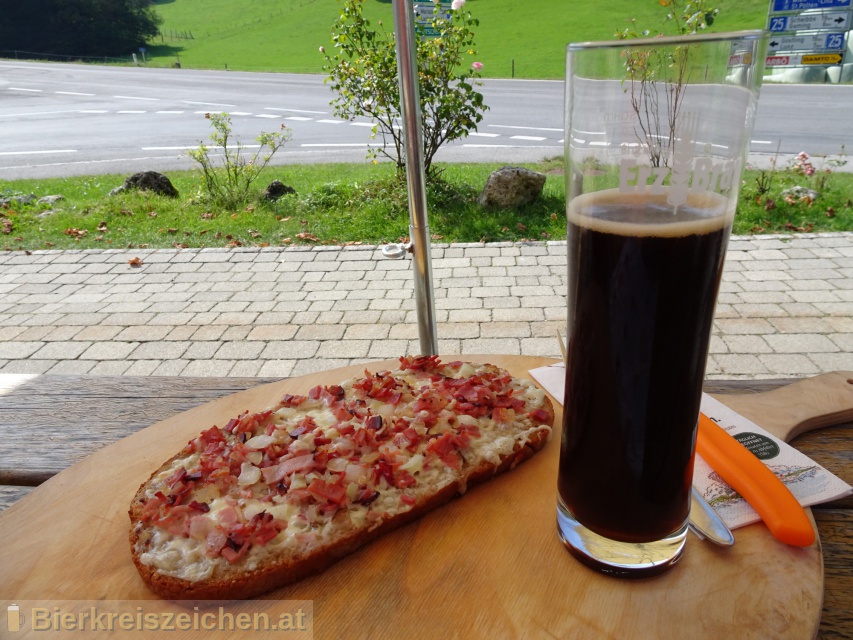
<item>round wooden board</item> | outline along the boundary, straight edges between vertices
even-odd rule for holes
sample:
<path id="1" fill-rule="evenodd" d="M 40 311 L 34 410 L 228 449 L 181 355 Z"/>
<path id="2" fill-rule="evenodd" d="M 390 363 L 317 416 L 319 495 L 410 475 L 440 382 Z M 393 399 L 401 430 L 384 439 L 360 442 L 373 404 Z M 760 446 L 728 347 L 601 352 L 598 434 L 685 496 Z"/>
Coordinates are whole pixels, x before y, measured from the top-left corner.
<path id="1" fill-rule="evenodd" d="M 817 631 L 822 606 L 823 576 L 819 542 L 805 550 L 778 543 L 761 524 L 737 530 L 735 547 L 725 550 L 690 536 L 683 560 L 668 574 L 643 581 L 623 581 L 599 575 L 579 564 L 564 550 L 556 532 L 556 474 L 559 449 L 559 426 L 545 449 L 512 471 L 470 490 L 467 494 L 419 520 L 376 541 L 317 576 L 268 594 L 263 599 L 313 601 L 313 625 L 315 638 L 407 638 L 411 637 L 625 639 L 668 638 L 813 638 Z M 360 373 L 366 367 L 372 370 L 395 368 L 394 361 L 343 368 L 261 386 L 214 401 L 156 424 L 110 446 L 52 478 L 0 515 L 0 600 L 147 600 L 155 598 L 142 583 L 130 559 L 127 510 L 132 496 L 149 475 L 202 430 L 247 410 L 260 410 L 276 402 L 283 393 L 304 393 L 316 384 L 332 384 Z M 465 356 L 456 358 L 492 362 L 521 377 L 529 377 L 528 370 L 554 362 L 550 359 L 518 356 Z M 229 638 L 228 631 L 205 635 Z"/>

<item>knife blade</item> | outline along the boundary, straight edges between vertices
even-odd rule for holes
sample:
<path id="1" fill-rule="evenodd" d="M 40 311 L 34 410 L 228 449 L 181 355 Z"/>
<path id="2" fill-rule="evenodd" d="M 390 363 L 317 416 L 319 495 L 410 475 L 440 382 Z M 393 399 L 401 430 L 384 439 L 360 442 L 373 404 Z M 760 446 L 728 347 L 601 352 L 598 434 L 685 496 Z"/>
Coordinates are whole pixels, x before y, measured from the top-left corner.
<path id="1" fill-rule="evenodd" d="M 804 547 L 813 544 L 815 540 L 815 532 L 806 512 L 783 482 L 749 450 L 704 414 L 700 414 L 696 450 L 711 467 L 756 510 L 775 538 L 787 544 Z"/>
<path id="2" fill-rule="evenodd" d="M 713 508 L 702 496 L 697 489 L 693 486 L 688 525 L 691 531 L 701 539 L 705 539 L 722 546 L 729 547 L 733 545 L 735 540 L 731 530 Z"/>

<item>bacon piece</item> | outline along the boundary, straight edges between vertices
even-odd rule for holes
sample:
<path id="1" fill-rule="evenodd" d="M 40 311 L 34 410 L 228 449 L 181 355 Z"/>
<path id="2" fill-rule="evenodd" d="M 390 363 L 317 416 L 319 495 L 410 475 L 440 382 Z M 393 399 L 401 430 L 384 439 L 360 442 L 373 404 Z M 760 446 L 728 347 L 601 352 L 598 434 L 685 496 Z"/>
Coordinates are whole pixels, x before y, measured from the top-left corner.
<path id="1" fill-rule="evenodd" d="M 298 472 L 303 472 L 309 470 L 314 467 L 315 462 L 312 454 L 308 453 L 303 455 L 287 459 L 272 466 L 262 468 L 261 472 L 265 482 L 271 485 L 280 481 L 289 475 Z"/>
<path id="2" fill-rule="evenodd" d="M 299 395 L 285 394 L 282 399 L 282 405 L 285 407 L 295 407 L 299 405 L 307 399 L 305 396 Z"/>
<path id="3" fill-rule="evenodd" d="M 535 420 L 539 422 L 546 422 L 550 419 L 550 414 L 546 410 L 542 409 L 538 409 L 530 413 L 530 416 Z"/>
<path id="4" fill-rule="evenodd" d="M 328 483 L 318 478 L 316 478 L 307 489 L 318 501 L 326 501 L 334 503 L 338 505 L 343 505 L 346 501 L 346 490 L 340 485 Z"/>

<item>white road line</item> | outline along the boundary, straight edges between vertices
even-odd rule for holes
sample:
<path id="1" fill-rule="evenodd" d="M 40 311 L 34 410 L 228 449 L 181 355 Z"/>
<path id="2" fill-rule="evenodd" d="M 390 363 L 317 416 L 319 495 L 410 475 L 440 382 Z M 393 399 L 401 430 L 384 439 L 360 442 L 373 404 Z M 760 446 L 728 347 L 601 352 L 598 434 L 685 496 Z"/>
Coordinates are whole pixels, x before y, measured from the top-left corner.
<path id="1" fill-rule="evenodd" d="M 542 131 L 563 132 L 563 128 L 553 128 L 537 127 L 521 126 L 499 125 L 490 124 L 489 127 L 519 130 Z"/>
<path id="2" fill-rule="evenodd" d="M 755 140 L 750 140 L 751 144 L 773 144 L 773 141 Z"/>
<path id="3" fill-rule="evenodd" d="M 230 113 L 230 115 L 235 116 L 247 116 L 254 115 L 250 112 L 239 112 L 235 111 Z"/>
<path id="4" fill-rule="evenodd" d="M 379 146 L 385 146 L 381 144 L 357 143 L 305 143 L 300 145 L 302 147 L 356 147 Z"/>
<path id="5" fill-rule="evenodd" d="M 56 94 L 65 95 L 85 96 L 89 96 L 90 97 L 95 95 L 96 94 L 88 93 L 75 92 L 59 91 L 55 91 Z"/>
<path id="6" fill-rule="evenodd" d="M 34 92 L 43 92 L 43 90 L 39 89 L 24 88 L 10 87 L 7 89 L 13 91 Z"/>
<path id="7" fill-rule="evenodd" d="M 218 111 L 214 111 L 202 110 L 200 111 L 195 111 L 194 114 L 202 114 L 215 113 L 224 114 L 227 112 Z"/>
<path id="8" fill-rule="evenodd" d="M 182 114 L 185 112 L 181 110 L 160 110 L 155 112 L 155 113 L 160 114 Z"/>
<path id="9" fill-rule="evenodd" d="M 463 144 L 462 146 L 466 148 L 501 148 L 524 149 L 559 149 L 563 147 L 556 145 L 519 145 L 497 144 Z"/>
<path id="10" fill-rule="evenodd" d="M 347 122 L 345 120 L 327 119 L 320 119 L 315 122 L 327 124 L 339 124 Z"/>
<path id="11" fill-rule="evenodd" d="M 159 99 L 157 98 L 146 97 L 128 96 L 115 95 L 114 98 L 119 99 L 141 100 L 148 101 L 159 101 Z"/>
<path id="12" fill-rule="evenodd" d="M 285 120 L 300 121 L 311 121 L 314 119 L 309 117 L 293 116 L 287 116 L 289 117 L 284 117 Z"/>
<path id="13" fill-rule="evenodd" d="M 493 133 L 471 132 L 470 131 L 469 136 L 470 137 L 482 137 L 491 138 L 500 137 L 501 134 Z"/>
<path id="14" fill-rule="evenodd" d="M 143 114 L 147 113 L 147 111 L 141 110 L 119 110 L 115 113 L 122 114 Z"/>
<path id="15" fill-rule="evenodd" d="M 305 113 L 324 114 L 328 112 L 323 111 L 304 110 L 300 109 L 280 108 L 266 107 L 263 109 L 267 110 L 278 111 L 300 113 Z"/>
<path id="16" fill-rule="evenodd" d="M 31 116 L 50 115 L 72 113 L 78 113 L 78 110 L 59 110 L 61 111 L 39 112 L 32 112 L 9 114 L 4 114 L 0 115 L 0 117 L 24 117 Z"/>
<path id="17" fill-rule="evenodd" d="M 536 141 L 539 142 L 546 140 L 547 138 L 543 137 L 529 136 L 516 135 L 518 136 L 511 136 L 511 139 L 518 140 Z"/>
<path id="18" fill-rule="evenodd" d="M 218 103 L 199 102 L 195 101 L 180 101 L 186 104 L 195 105 L 199 105 L 228 107 L 232 107 L 237 106 L 232 104 Z"/>
<path id="19" fill-rule="evenodd" d="M 282 117 L 276 114 L 255 114 L 255 117 L 262 118 L 272 118 L 277 119 Z"/>
<path id="20" fill-rule="evenodd" d="M 199 146 L 157 146 L 153 147 L 143 147 L 140 149 L 147 151 L 158 151 L 181 150 L 197 149 Z M 259 148 L 262 146 L 258 144 L 244 144 L 239 147 L 243 149 L 250 148 Z M 209 145 L 204 145 L 208 150 L 223 149 L 223 146 Z"/>
<path id="21" fill-rule="evenodd" d="M 31 151 L 9 152 L 0 152 L 0 156 L 24 155 L 39 154 L 71 153 L 77 152 L 79 150 L 63 149 L 61 150 L 53 150 Z"/>
<path id="22" fill-rule="evenodd" d="M 372 128 L 375 126 L 374 123 L 370 122 L 350 122 L 349 124 L 352 126 L 368 127 Z"/>
<path id="23" fill-rule="evenodd" d="M 91 110 L 79 110 L 79 113 L 96 114 L 104 114 L 109 112 L 106 110 L 97 110 L 93 109 Z"/>

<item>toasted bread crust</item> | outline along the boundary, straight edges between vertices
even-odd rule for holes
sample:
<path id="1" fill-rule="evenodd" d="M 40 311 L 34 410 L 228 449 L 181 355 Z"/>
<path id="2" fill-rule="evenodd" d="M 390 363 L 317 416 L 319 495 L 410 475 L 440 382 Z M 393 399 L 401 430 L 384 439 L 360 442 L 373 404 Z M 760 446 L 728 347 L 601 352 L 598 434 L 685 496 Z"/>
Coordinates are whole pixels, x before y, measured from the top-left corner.
<path id="1" fill-rule="evenodd" d="M 129 514 L 131 522 L 130 541 L 133 561 L 146 585 L 156 594 L 167 599 L 241 599 L 250 598 L 320 572 L 380 536 L 417 519 L 462 494 L 470 487 L 511 469 L 530 457 L 544 446 L 549 438 L 554 419 L 554 409 L 549 399 L 543 395 L 541 408 L 547 417 L 530 418 L 535 427 L 524 442 L 516 442 L 513 451 L 500 457 L 497 463 L 481 460 L 478 465 L 468 467 L 456 482 L 424 493 L 410 509 L 385 517 L 378 525 L 371 528 L 353 526 L 344 512 L 332 520 L 337 530 L 334 539 L 306 552 L 286 554 L 282 557 L 265 560 L 261 566 L 252 570 L 242 570 L 237 567 L 223 575 L 197 581 L 187 580 L 162 573 L 154 566 L 143 562 L 140 556 L 140 535 L 146 528 L 141 515 L 146 502 L 146 494 L 153 479 L 186 455 L 181 452 L 162 465 L 139 489 L 131 503 Z M 492 366 L 491 371 L 500 372 L 498 368 Z"/>

